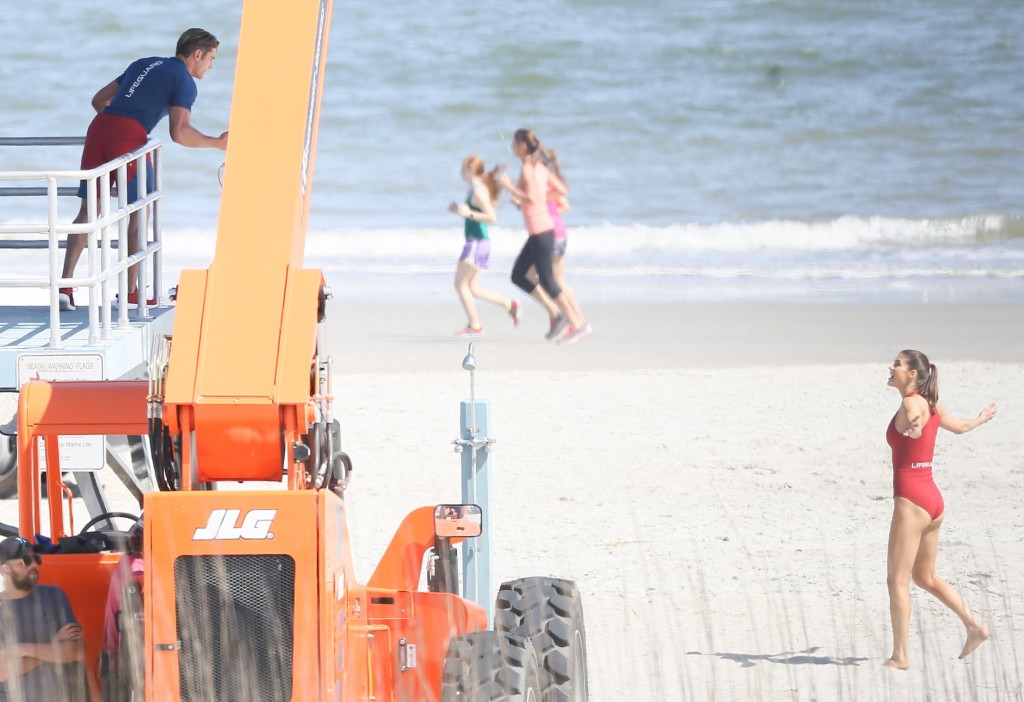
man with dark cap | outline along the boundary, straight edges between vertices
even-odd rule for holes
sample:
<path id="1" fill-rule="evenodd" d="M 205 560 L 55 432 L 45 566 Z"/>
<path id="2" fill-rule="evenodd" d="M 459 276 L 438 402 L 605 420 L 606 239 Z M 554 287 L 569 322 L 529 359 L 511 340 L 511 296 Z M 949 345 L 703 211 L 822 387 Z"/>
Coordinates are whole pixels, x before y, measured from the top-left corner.
<path id="1" fill-rule="evenodd" d="M 82 632 L 65 593 L 58 587 L 38 584 L 41 557 L 33 551 L 32 544 L 20 537 L 9 537 L 0 542 L 0 571 L 3 577 L 4 590 L 0 595 L 0 702 L 48 700 L 87 700 L 83 661 L 84 643 Z"/>

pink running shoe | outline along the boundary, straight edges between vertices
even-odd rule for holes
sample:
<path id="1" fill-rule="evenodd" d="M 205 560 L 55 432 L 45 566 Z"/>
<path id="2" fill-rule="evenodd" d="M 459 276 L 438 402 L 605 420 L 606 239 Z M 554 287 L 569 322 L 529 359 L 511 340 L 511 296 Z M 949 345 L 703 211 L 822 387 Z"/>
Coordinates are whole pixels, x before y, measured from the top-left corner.
<path id="1" fill-rule="evenodd" d="M 467 337 L 478 337 L 484 335 L 484 327 L 477 327 L 467 326 L 454 332 L 456 336 Z"/>
<path id="2" fill-rule="evenodd" d="M 559 339 L 557 343 L 565 345 L 574 344 L 583 339 L 589 336 L 593 333 L 592 327 L 589 323 L 585 323 L 579 328 L 569 327 L 565 334 Z"/>
<path id="3" fill-rule="evenodd" d="M 509 307 L 507 311 L 513 322 L 514 327 L 518 326 L 521 319 L 521 308 L 518 300 L 513 298 L 510 303 Z"/>

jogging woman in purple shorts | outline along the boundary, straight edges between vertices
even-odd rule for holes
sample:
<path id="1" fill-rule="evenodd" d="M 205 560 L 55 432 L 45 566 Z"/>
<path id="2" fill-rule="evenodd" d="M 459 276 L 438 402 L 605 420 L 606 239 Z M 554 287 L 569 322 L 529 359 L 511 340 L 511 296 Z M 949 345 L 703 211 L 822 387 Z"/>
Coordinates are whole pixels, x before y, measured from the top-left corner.
<path id="1" fill-rule="evenodd" d="M 497 221 L 494 205 L 497 201 L 499 190 L 493 175 L 486 173 L 482 160 L 476 156 L 469 156 L 463 161 L 461 174 L 463 179 L 470 187 L 464 203 L 450 203 L 448 210 L 465 219 L 465 243 L 457 265 L 454 285 L 467 316 L 467 326 L 454 332 L 461 336 L 478 336 L 485 333 L 478 316 L 475 300 L 480 300 L 501 306 L 517 326 L 519 319 L 519 304 L 517 300 L 502 297 L 496 292 L 479 286 L 481 272 L 489 267 L 490 241 L 487 225 Z"/>

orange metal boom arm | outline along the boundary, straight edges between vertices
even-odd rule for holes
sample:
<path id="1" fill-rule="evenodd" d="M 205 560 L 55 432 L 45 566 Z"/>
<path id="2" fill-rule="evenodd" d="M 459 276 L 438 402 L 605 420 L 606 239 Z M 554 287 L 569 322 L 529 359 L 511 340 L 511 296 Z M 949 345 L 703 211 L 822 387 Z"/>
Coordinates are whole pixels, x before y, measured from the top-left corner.
<path id="1" fill-rule="evenodd" d="M 291 470 L 291 488 L 305 485 L 291 450 L 300 435 L 305 434 L 312 418 L 310 370 L 316 351 L 316 323 L 322 277 L 319 271 L 301 269 L 332 5 L 331 0 L 303 0 L 299 2 L 247 2 L 243 13 L 215 257 L 208 271 L 184 271 L 179 282 L 178 304 L 164 400 L 164 420 L 172 431 L 187 440 L 182 452 L 182 487 L 190 488 L 201 482 L 227 480 L 279 480 L 283 470 Z"/>

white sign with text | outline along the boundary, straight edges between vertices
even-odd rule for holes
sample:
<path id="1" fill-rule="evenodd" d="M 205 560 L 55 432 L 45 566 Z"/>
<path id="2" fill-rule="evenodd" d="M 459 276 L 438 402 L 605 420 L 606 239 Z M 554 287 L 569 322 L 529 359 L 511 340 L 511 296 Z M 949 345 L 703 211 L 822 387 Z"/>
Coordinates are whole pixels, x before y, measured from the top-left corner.
<path id="1" fill-rule="evenodd" d="M 104 380 L 102 354 L 23 354 L 18 357 L 17 381 L 19 386 L 31 380 L 58 381 Z M 105 435 L 85 435 L 81 436 L 64 436 L 59 439 L 60 463 L 61 471 L 97 471 L 105 466 Z M 45 471 L 45 449 L 40 438 L 40 470 Z"/>

